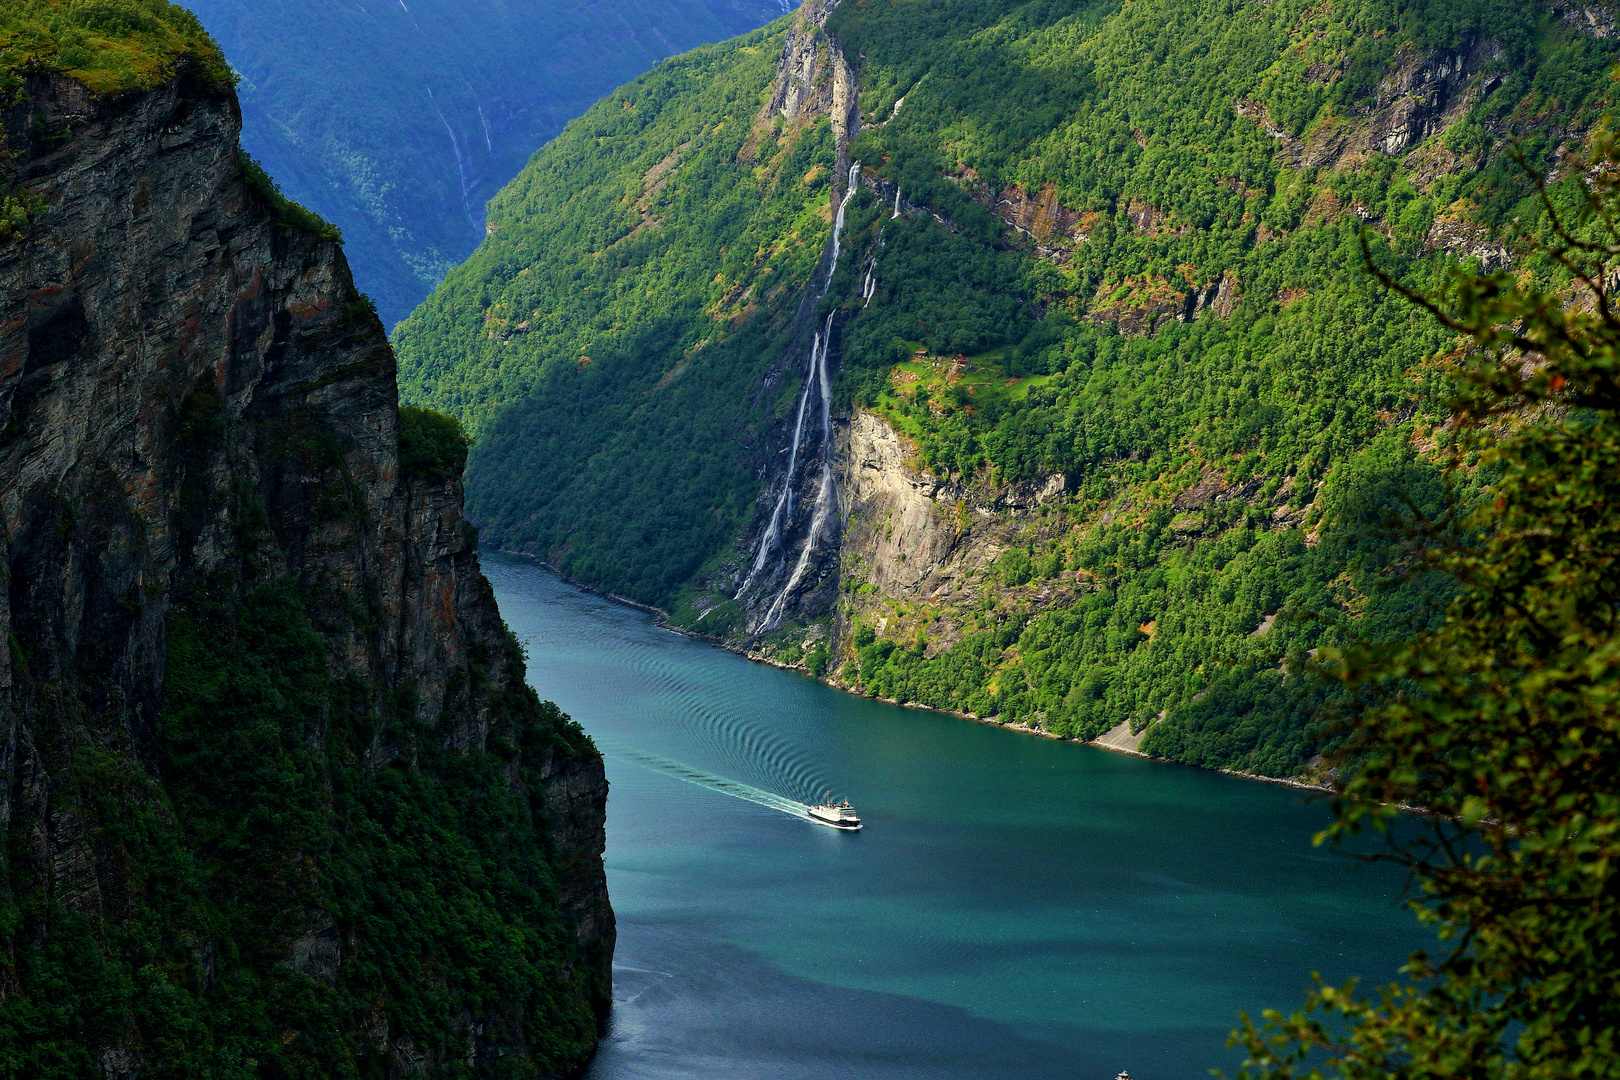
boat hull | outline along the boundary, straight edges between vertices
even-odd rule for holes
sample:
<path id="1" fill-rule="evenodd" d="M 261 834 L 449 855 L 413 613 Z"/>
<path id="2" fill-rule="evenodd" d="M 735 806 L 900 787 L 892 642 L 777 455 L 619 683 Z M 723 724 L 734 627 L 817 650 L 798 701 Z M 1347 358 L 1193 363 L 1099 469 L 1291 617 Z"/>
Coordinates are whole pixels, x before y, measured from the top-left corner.
<path id="1" fill-rule="evenodd" d="M 830 821 L 812 814 L 806 814 L 807 818 L 812 821 L 825 826 L 843 831 L 857 831 L 863 828 L 863 824 L 859 822 L 851 823 L 846 822 Z"/>

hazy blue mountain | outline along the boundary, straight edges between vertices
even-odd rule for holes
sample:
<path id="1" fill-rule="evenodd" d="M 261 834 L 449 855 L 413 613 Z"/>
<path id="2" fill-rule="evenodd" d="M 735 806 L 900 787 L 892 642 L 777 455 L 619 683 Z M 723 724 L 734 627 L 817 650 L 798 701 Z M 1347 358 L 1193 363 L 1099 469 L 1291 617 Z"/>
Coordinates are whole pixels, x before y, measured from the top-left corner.
<path id="1" fill-rule="evenodd" d="M 290 195 L 342 227 L 358 282 L 390 325 L 408 313 L 450 268 L 470 254 L 483 234 L 485 201 L 522 168 L 532 153 L 600 97 L 671 54 L 747 31 L 784 13 L 778 0 L 603 0 L 582 4 L 551 0 L 194 0 L 191 6 L 240 72 L 245 144 Z"/>

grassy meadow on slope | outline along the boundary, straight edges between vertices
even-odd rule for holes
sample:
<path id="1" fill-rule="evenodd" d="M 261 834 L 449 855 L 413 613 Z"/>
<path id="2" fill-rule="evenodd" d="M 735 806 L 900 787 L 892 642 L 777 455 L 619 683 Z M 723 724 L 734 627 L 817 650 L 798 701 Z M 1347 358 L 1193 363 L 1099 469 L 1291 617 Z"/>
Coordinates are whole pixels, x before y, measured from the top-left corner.
<path id="1" fill-rule="evenodd" d="M 1343 636 L 1394 637 L 1431 622 L 1437 607 L 1418 582 L 1388 588 L 1395 553 L 1377 527 L 1408 500 L 1433 509 L 1444 492 L 1424 453 L 1449 391 L 1429 358 L 1448 338 L 1366 274 L 1360 235 L 1390 272 L 1432 286 L 1457 258 L 1499 258 L 1493 232 L 1540 216 L 1529 181 L 1504 150 L 1513 142 L 1544 167 L 1603 114 L 1616 45 L 1526 5 L 1503 2 L 1144 0 L 1123 3 L 865 2 L 837 8 L 827 29 L 858 62 L 865 128 L 851 149 L 870 185 L 850 206 L 843 259 L 827 303 L 840 306 L 838 406 L 874 408 L 914 442 L 918 460 L 939 475 L 993 483 L 1063 472 L 1074 497 L 1030 520 L 970 609 L 862 595 L 858 572 L 845 575 L 846 607 L 860 622 L 849 651 L 813 660 L 873 694 L 1029 721 L 1072 737 L 1160 717 L 1147 746 L 1184 761 L 1294 772 L 1321 747 L 1316 684 L 1285 674 Z M 470 458 L 471 504 L 494 541 L 541 551 L 587 582 L 677 609 L 695 573 L 730 556 L 758 491 L 758 441 L 791 404 L 796 382 L 765 401 L 755 392 L 783 343 L 828 226 L 829 125 L 781 132 L 756 149 L 746 134 L 773 77 L 780 28 L 671 61 L 572 124 L 493 205 L 494 234 L 396 334 L 408 396 L 461 415 L 482 439 Z M 1377 124 L 1426 62 L 1462 71 L 1431 132 L 1391 142 Z M 916 349 L 975 356 L 975 383 L 905 376 Z M 1076 582 L 1077 602 L 1048 608 L 1035 598 L 1042 581 Z M 1010 228 L 1018 204 L 1043 206 L 1062 228 Z M 1203 483 L 1228 497 L 1177 500 Z M 878 284 L 869 305 L 861 297 L 868 268 Z M 949 649 L 929 642 L 949 622 Z"/>

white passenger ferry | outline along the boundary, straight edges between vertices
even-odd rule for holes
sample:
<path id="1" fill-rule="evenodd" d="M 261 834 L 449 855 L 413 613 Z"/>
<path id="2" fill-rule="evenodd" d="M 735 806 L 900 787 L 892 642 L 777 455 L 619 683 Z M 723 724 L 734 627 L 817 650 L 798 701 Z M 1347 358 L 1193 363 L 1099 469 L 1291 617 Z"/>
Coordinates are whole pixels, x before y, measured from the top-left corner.
<path id="1" fill-rule="evenodd" d="M 807 807 L 807 814 L 812 820 L 835 828 L 854 831 L 862 828 L 862 822 L 853 809 L 847 799 L 840 805 L 833 802 L 829 791 L 827 803 Z"/>

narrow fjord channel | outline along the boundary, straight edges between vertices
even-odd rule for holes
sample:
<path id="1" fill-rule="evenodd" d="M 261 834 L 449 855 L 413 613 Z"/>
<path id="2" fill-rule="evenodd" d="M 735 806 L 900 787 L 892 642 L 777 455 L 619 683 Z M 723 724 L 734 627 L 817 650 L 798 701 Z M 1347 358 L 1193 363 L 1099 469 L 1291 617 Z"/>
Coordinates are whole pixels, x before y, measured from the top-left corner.
<path id="1" fill-rule="evenodd" d="M 591 1080 L 682 1078 L 709 1080 L 1047 1080 L 1108 1080 L 1125 1068 L 1138 1080 L 1197 1080 L 1217 1066 L 1232 1076 L 1239 1058 L 1223 1044 L 1241 1009 L 1296 1008 L 1314 970 L 1331 982 L 1356 974 L 1385 983 L 1426 936 L 1397 904 L 1400 875 L 1309 844 L 1327 812 L 1292 790 L 1025 736 L 954 717 L 867 701 L 657 628 L 647 615 L 576 589 L 526 560 L 487 552 L 483 562 L 507 621 L 530 651 L 529 681 L 576 718 L 604 750 L 610 782 L 607 867 L 619 929 L 613 1025 L 589 1074 Z M 868 827 L 843 834 L 794 816 L 793 807 L 828 790 L 852 800 Z"/>

